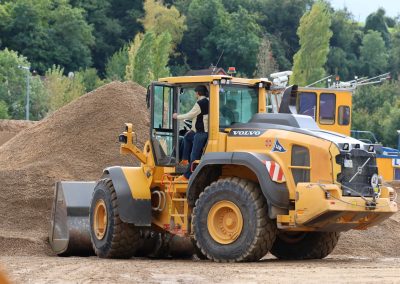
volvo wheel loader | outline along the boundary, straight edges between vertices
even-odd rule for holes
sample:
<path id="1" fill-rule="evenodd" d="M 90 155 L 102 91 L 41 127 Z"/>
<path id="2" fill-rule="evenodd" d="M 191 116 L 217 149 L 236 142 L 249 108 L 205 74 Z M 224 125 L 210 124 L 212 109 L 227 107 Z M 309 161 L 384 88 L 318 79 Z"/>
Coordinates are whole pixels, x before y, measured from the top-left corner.
<path id="1" fill-rule="evenodd" d="M 96 255 L 106 258 L 129 258 L 133 256 L 169 256 L 190 255 L 195 251 L 199 257 L 221 262 L 257 261 L 269 252 L 281 259 L 317 259 L 325 257 L 331 253 L 338 241 L 340 232 L 352 229 L 363 230 L 377 224 L 397 212 L 394 189 L 381 185 L 373 146 L 340 134 L 321 130 L 311 117 L 289 113 L 296 94 L 296 86 L 286 88 L 283 102 L 282 113 L 266 114 L 266 95 L 272 83 L 262 79 L 244 79 L 221 75 L 211 76 L 175 77 L 165 78 L 151 84 L 148 90 L 147 101 L 151 116 L 149 139 L 141 151 L 135 144 L 134 125 L 128 123 L 119 138 L 121 153 L 134 155 L 142 164 L 138 167 L 115 166 L 104 169 L 102 178 L 95 182 L 59 182 L 56 187 L 50 236 L 50 242 L 55 252 L 62 255 L 87 252 L 93 248 Z M 191 164 L 192 174 L 188 182 L 176 180 L 183 171 L 179 165 L 180 159 L 181 141 L 186 131 L 185 126 L 172 118 L 172 113 L 185 113 L 195 104 L 194 88 L 203 84 L 209 91 L 209 133 L 203 156 Z"/>

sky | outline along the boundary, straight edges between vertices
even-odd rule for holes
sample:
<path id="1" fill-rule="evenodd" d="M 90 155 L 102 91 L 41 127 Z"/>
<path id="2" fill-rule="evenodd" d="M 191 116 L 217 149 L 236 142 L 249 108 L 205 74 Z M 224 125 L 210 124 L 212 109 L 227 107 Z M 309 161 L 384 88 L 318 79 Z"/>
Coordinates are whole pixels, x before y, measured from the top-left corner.
<path id="1" fill-rule="evenodd" d="M 341 9 L 345 7 L 354 15 L 355 20 L 362 22 L 365 22 L 366 17 L 371 13 L 377 11 L 377 9 L 381 7 L 385 9 L 387 16 L 394 17 L 400 15 L 400 0 L 329 0 L 335 9 Z"/>

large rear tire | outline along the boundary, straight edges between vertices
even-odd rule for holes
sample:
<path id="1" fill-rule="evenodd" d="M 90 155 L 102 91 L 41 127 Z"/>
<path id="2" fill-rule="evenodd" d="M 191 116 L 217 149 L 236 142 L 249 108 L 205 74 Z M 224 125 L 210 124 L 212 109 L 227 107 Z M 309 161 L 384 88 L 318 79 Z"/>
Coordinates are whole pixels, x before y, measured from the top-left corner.
<path id="1" fill-rule="evenodd" d="M 119 216 L 118 209 L 117 196 L 112 181 L 108 178 L 104 178 L 97 183 L 93 195 L 90 211 L 90 228 L 92 245 L 97 256 L 104 258 L 120 258 L 124 259 L 132 257 L 141 244 L 140 235 L 140 230 L 133 225 L 122 222 Z"/>
<path id="2" fill-rule="evenodd" d="M 276 232 L 276 224 L 267 216 L 267 204 L 259 186 L 248 180 L 236 178 L 226 178 L 214 182 L 203 191 L 200 195 L 193 210 L 192 221 L 196 245 L 203 255 L 212 260 L 219 262 L 240 262 L 257 261 L 265 256 L 274 243 Z"/>
<path id="3" fill-rule="evenodd" d="M 291 260 L 314 259 L 322 259 L 329 255 L 335 247 L 339 239 L 340 233 L 336 232 L 280 232 L 277 236 L 274 244 L 270 252 L 279 259 Z"/>

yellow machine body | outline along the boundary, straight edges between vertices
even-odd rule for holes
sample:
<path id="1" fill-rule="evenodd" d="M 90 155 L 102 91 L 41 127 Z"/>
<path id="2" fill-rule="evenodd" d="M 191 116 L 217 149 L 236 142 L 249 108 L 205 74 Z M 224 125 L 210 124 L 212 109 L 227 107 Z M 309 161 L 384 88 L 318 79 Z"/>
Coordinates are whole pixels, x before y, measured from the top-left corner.
<path id="1" fill-rule="evenodd" d="M 233 153 L 244 152 L 259 153 L 267 157 L 278 165 L 283 173 L 284 180 L 275 180 L 275 184 L 283 184 L 287 187 L 290 206 L 287 210 L 279 210 L 281 214 L 277 214 L 277 224 L 281 229 L 299 231 L 329 230 L 342 231 L 353 229 L 362 229 L 374 225 L 397 211 L 396 205 L 389 197 L 390 188 L 381 187 L 382 193 L 375 209 L 367 208 L 363 199 L 359 197 L 350 197 L 342 196 L 336 177 L 340 172 L 340 166 L 335 161 L 335 157 L 339 154 L 339 150 L 332 142 L 304 133 L 299 133 L 278 129 L 260 130 L 261 135 L 256 136 L 234 136 L 231 128 L 221 128 L 219 124 L 220 118 L 220 101 L 219 97 L 221 80 L 230 80 L 229 84 L 238 84 L 244 86 L 253 86 L 258 89 L 259 103 L 257 113 L 265 112 L 266 107 L 265 103 L 267 81 L 254 79 L 250 80 L 223 76 L 198 76 L 194 77 L 177 77 L 160 79 L 160 81 L 169 85 L 206 84 L 210 92 L 209 139 L 204 153 Z M 187 201 L 187 193 L 189 184 L 175 181 L 176 171 L 174 167 L 162 167 L 154 165 L 154 153 L 148 141 L 143 152 L 139 154 L 139 158 L 142 162 L 142 166 L 130 172 L 126 171 L 126 179 L 142 185 L 147 199 L 151 195 L 153 208 L 158 206 L 160 210 L 152 213 L 152 225 L 177 235 L 186 235 L 190 233 L 190 216 L 192 208 Z M 351 106 L 351 93 L 347 90 L 325 90 L 309 88 L 298 91 L 315 94 L 317 103 L 321 95 L 327 93 L 335 95 L 335 104 L 334 113 L 337 118 L 340 106 Z M 225 164 L 221 165 L 221 173 L 219 178 L 234 176 L 251 180 L 258 182 L 257 174 L 246 166 L 242 165 Z M 300 166 L 292 165 L 292 146 L 301 146 L 309 151 L 310 161 L 308 166 Z M 130 143 L 132 127 L 128 126 L 124 135 L 129 137 L 126 144 L 121 144 L 121 153 L 129 152 L 137 157 L 138 150 Z M 326 124 L 322 121 L 317 121 L 319 125 L 341 133 L 350 133 L 350 125 L 340 125 L 336 119 L 333 124 Z M 296 183 L 292 174 L 294 170 L 304 170 L 309 172 L 309 183 Z M 282 152 L 273 151 L 274 144 L 277 140 L 286 151 Z M 316 117 L 319 117 L 320 104 L 317 104 Z M 330 197 L 326 198 L 324 190 L 330 192 Z M 201 159 L 198 164 L 203 164 Z"/>
<path id="2" fill-rule="evenodd" d="M 104 170 L 103 178 L 95 185 L 91 183 L 87 184 L 87 196 L 92 196 L 92 206 L 96 196 L 103 204 L 97 215 L 86 207 L 80 205 L 75 215 L 82 211 L 85 215 L 77 221 L 87 236 L 94 238 L 87 225 L 89 210 L 92 222 L 99 222 L 99 229 L 113 223 L 101 214 L 117 209 L 120 222 L 143 229 L 143 235 L 150 230 L 151 240 L 155 241 L 154 234 L 167 234 L 185 238 L 194 236 L 194 226 L 192 222 L 197 202 L 206 191 L 218 182 L 226 180 L 233 184 L 240 181 L 249 182 L 257 186 L 258 191 L 251 196 L 263 196 L 265 203 L 264 214 L 269 216 L 265 220 L 273 223 L 270 240 L 272 246 L 277 228 L 282 232 L 338 232 L 353 229 L 363 229 L 375 225 L 398 211 L 393 189 L 376 183 L 375 176 L 377 170 L 374 151 L 365 144 L 353 138 L 321 129 L 319 127 L 348 135 L 350 130 L 351 93 L 345 90 L 299 89 L 300 99 L 303 93 L 315 99 L 315 106 L 312 110 L 316 123 L 310 116 L 287 113 L 268 113 L 267 97 L 272 83 L 265 79 L 244 79 L 223 75 L 165 77 L 151 84 L 148 90 L 147 99 L 151 114 L 150 137 L 141 151 L 135 144 L 134 124 L 126 123 L 125 130 L 119 137 L 120 153 L 134 155 L 142 164 L 138 167 L 111 167 Z M 209 91 L 208 138 L 201 159 L 191 165 L 192 175 L 188 181 L 177 178 L 183 173 L 179 166 L 181 141 L 187 129 L 172 118 L 174 113 L 186 113 L 196 101 L 194 89 L 199 85 L 204 85 Z M 234 201 L 222 200 L 214 205 L 203 219 L 207 219 L 208 230 L 217 244 L 232 245 L 244 229 L 247 221 Z M 63 194 L 55 203 L 50 241 L 59 253 L 69 254 L 71 250 L 68 246 L 68 226 L 70 204 L 78 203 L 75 195 L 81 190 L 79 184 L 59 184 Z M 95 247 L 105 253 L 111 251 L 103 248 L 104 240 L 112 236 L 100 230 Z M 326 117 L 326 104 L 318 103 L 325 98 L 331 107 L 331 117 Z M 290 86 L 285 92 L 287 98 L 296 92 Z M 295 107 L 309 111 L 307 103 Z M 58 207 L 65 198 L 65 206 L 60 211 Z M 113 200 L 109 205 L 111 198 L 103 196 L 111 192 Z M 254 259 L 261 258 L 254 249 Z M 57 220 L 64 220 L 61 227 Z"/>

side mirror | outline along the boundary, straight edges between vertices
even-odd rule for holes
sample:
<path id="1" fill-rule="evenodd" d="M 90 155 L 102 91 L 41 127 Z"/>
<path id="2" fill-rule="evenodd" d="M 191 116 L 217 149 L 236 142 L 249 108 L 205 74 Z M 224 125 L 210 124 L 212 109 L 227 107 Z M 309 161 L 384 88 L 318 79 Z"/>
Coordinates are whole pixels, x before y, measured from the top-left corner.
<path id="1" fill-rule="evenodd" d="M 150 84 L 147 88 L 146 100 L 146 104 L 148 109 L 150 108 L 150 90 L 151 86 Z"/>

